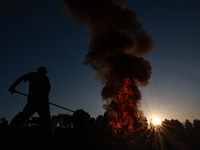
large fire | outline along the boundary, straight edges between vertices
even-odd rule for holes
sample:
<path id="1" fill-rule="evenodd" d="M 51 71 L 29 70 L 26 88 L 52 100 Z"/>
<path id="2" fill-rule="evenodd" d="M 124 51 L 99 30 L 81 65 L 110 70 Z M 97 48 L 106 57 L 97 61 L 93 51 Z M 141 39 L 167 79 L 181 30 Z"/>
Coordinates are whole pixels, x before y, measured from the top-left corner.
<path id="1" fill-rule="evenodd" d="M 127 137 L 134 136 L 140 125 L 139 117 L 136 104 L 134 101 L 135 100 L 135 96 L 134 89 L 136 88 L 133 82 L 130 78 L 126 78 L 125 77 L 123 86 L 122 88 L 118 93 L 114 101 L 115 101 L 116 112 L 110 115 L 110 119 L 109 124 L 111 126 L 112 132 L 113 133 L 115 137 Z"/>
<path id="2" fill-rule="evenodd" d="M 89 25 L 91 33 L 91 42 L 89 47 L 89 51 L 84 61 L 85 64 L 89 64 L 93 69 L 97 71 L 98 76 L 104 86 L 101 93 L 102 99 L 106 101 L 104 107 L 110 121 L 109 124 L 115 137 L 124 137 L 135 136 L 138 132 L 141 125 L 141 117 L 137 106 L 141 99 L 141 94 L 137 86 L 146 86 L 151 76 L 151 66 L 149 62 L 145 60 L 142 56 L 149 53 L 153 47 L 153 41 L 146 31 L 143 29 L 143 25 L 138 21 L 136 13 L 128 8 L 124 8 L 124 4 L 128 1 L 126 0 L 64 0 L 66 3 L 69 10 L 79 23 L 85 23 Z"/>

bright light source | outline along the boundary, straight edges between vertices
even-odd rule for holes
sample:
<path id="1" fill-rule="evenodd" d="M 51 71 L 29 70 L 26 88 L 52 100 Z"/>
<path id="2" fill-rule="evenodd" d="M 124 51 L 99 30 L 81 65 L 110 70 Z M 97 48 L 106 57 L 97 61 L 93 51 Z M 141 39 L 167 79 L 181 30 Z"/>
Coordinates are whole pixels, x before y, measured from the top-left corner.
<path id="1" fill-rule="evenodd" d="M 161 122 L 159 118 L 154 117 L 152 120 L 153 125 L 161 125 Z"/>

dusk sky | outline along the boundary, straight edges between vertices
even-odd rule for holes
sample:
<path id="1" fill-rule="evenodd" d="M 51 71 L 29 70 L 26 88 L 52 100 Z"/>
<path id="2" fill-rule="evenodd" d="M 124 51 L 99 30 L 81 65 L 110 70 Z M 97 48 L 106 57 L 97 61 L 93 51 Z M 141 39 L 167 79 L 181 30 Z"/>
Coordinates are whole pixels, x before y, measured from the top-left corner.
<path id="1" fill-rule="evenodd" d="M 88 26 L 80 24 L 76 21 L 60 0 L 29 0 L 31 1 L 20 0 L 16 1 L 12 0 L 5 1 L 0 3 L 0 66 L 1 72 L 0 77 L 1 81 L 0 88 L 0 118 L 5 117 L 10 121 L 18 112 L 22 111 L 26 103 L 26 97 L 18 94 L 9 94 L 8 89 L 15 80 L 26 73 L 36 71 L 39 66 L 44 66 L 48 69 L 48 74 L 51 84 L 50 102 L 75 110 L 82 109 L 89 113 L 93 117 L 104 114 L 103 103 L 101 96 L 102 85 L 95 72 L 89 65 L 83 64 L 90 42 L 90 30 Z M 138 14 L 138 19 L 143 25 L 144 28 L 154 40 L 154 47 L 150 53 L 144 56 L 151 64 L 152 68 L 152 75 L 148 85 L 140 88 L 142 95 L 141 105 L 140 109 L 143 110 L 145 116 L 149 119 L 156 116 L 162 120 L 167 119 L 179 119 L 182 123 L 186 119 L 200 119 L 200 43 L 200 8 L 200 1 L 196 0 L 171 0 L 165 1 L 151 0 L 153 1 L 143 0 L 138 1 L 130 0 L 125 4 L 124 9 L 129 8 Z M 23 82 L 15 89 L 21 92 L 28 93 L 28 83 Z M 71 113 L 51 105 L 51 115 L 56 115 L 60 113 Z"/>

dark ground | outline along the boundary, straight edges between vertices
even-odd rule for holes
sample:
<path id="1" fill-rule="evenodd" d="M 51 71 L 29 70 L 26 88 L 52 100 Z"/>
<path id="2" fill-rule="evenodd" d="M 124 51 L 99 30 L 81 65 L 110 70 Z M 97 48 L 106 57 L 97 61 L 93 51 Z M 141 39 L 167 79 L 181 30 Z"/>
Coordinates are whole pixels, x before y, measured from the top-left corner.
<path id="1" fill-rule="evenodd" d="M 130 139 L 117 139 L 113 138 L 109 133 L 100 129 L 67 129 L 61 128 L 55 129 L 55 134 L 53 138 L 48 138 L 42 134 L 42 132 L 36 128 L 26 128 L 22 137 L 18 137 L 13 134 L 13 130 L 9 127 L 7 127 L 0 131 L 1 143 L 1 148 L 8 150 L 10 149 L 15 150 L 40 150 L 38 149 L 47 150 L 78 150 L 80 149 L 95 150 L 151 150 L 156 149 L 161 150 L 159 149 L 166 150 L 200 150 L 200 139 L 199 134 L 184 134 L 184 136 L 174 137 L 161 133 L 157 133 L 149 135 L 149 131 L 148 133 L 136 138 L 133 138 L 130 143 Z"/>
<path id="2" fill-rule="evenodd" d="M 30 129 L 30 128 L 25 130 L 23 136 L 19 137 L 14 136 L 10 129 L 8 129 L 5 133 L 5 129 L 2 133 L 1 136 L 1 147 L 5 147 L 3 149 L 23 150 L 25 149 L 32 150 L 41 149 L 46 150 L 44 149 L 53 150 L 69 150 L 86 149 L 91 150 L 89 149 L 98 150 L 121 150 L 121 149 L 125 150 L 134 148 L 135 149 L 144 149 L 142 145 L 137 144 L 137 146 L 132 143 L 131 144 L 125 140 L 118 140 L 111 138 L 111 136 L 105 132 L 101 130 L 89 130 L 87 129 L 83 130 L 75 129 L 77 130 L 71 129 L 57 129 L 53 138 L 47 138 L 46 136 L 42 135 L 38 129 Z M 137 141 L 139 140 L 138 138 Z"/>

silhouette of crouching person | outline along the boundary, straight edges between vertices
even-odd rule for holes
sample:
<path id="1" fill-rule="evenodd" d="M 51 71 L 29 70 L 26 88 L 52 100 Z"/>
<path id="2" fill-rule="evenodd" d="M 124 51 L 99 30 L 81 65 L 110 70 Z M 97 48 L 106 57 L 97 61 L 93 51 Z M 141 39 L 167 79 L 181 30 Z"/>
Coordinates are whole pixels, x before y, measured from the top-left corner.
<path id="1" fill-rule="evenodd" d="M 46 68 L 44 67 L 39 67 L 36 72 L 34 72 L 28 73 L 17 79 L 14 83 L 9 89 L 9 90 L 12 94 L 15 93 L 15 87 L 23 81 L 25 81 L 23 82 L 29 81 L 29 88 L 28 101 L 24 108 L 21 116 L 17 125 L 16 126 L 18 135 L 21 136 L 24 128 L 31 116 L 36 112 L 37 112 L 40 117 L 41 126 L 46 136 L 51 137 L 53 136 L 53 129 L 52 122 L 50 114 L 49 101 L 49 95 L 51 87 L 50 84 L 48 77 L 46 76 L 47 72 Z"/>

